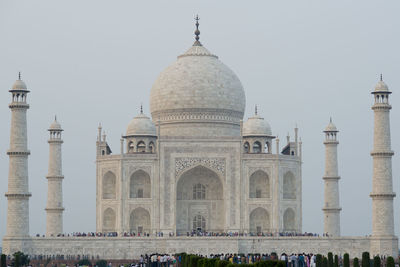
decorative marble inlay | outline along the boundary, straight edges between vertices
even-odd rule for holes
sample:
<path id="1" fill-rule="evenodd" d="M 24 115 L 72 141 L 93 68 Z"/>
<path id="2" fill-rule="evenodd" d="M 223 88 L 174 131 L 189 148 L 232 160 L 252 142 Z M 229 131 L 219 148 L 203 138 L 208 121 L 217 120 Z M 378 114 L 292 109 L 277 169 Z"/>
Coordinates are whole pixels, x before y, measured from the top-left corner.
<path id="1" fill-rule="evenodd" d="M 177 177 L 185 171 L 193 167 L 193 166 L 202 165 L 208 167 L 213 170 L 217 171 L 219 173 L 224 176 L 225 174 L 225 159 L 223 158 L 176 158 L 175 161 L 175 173 L 176 177 Z"/>

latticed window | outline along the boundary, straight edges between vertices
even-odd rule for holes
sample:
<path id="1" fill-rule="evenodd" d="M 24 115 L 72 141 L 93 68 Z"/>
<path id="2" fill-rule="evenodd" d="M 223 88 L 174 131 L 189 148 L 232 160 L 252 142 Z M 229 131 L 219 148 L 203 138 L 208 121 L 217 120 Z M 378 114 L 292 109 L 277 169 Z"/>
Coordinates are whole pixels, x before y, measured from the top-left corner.
<path id="1" fill-rule="evenodd" d="M 193 199 L 198 200 L 206 199 L 205 198 L 205 186 L 201 184 L 195 184 L 193 187 Z"/>
<path id="2" fill-rule="evenodd" d="M 196 215 L 193 220 L 193 229 L 196 230 L 200 231 L 204 231 L 206 227 L 206 223 L 205 218 L 201 215 Z"/>

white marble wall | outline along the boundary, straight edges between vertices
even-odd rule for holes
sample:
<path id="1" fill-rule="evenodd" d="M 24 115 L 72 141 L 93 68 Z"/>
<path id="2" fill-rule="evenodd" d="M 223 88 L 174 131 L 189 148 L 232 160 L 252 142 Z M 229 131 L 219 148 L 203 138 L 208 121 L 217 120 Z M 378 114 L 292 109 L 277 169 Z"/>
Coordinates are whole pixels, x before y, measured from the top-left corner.
<path id="1" fill-rule="evenodd" d="M 104 238 L 87 237 L 39 238 L 34 237 L 25 239 L 9 239 L 5 238 L 3 242 L 3 253 L 7 254 L 11 254 L 19 250 L 31 255 L 83 255 L 96 258 L 105 259 L 135 259 L 139 258 L 141 254 L 162 253 L 166 253 L 170 254 L 184 252 L 189 253 L 206 255 L 218 253 L 268 253 L 275 252 L 279 254 L 284 253 L 318 253 L 326 255 L 329 252 L 340 255 L 345 253 L 349 253 L 351 258 L 356 257 L 361 257 L 362 252 L 367 251 L 371 251 L 372 256 L 376 254 L 373 249 L 379 248 L 381 255 L 390 255 L 396 257 L 398 256 L 398 238 L 392 238 L 382 239 L 376 240 L 369 237 L 338 237 L 334 238 L 318 237 L 216 237 L 201 237 L 194 238 L 186 237 L 164 238 L 147 238 L 143 237 L 139 238 L 116 237 Z"/>
<path id="2" fill-rule="evenodd" d="M 223 199 L 219 201 L 218 206 L 224 207 L 223 217 L 217 220 L 223 222 L 222 231 L 233 231 L 248 232 L 250 228 L 250 213 L 257 208 L 263 208 L 268 214 L 269 220 L 269 229 L 264 229 L 263 232 L 280 232 L 285 230 L 283 218 L 286 210 L 292 209 L 294 214 L 291 230 L 301 232 L 301 173 L 299 157 L 273 154 L 241 154 L 241 138 L 199 138 L 195 139 L 187 138 L 163 138 L 159 143 L 159 154 L 152 154 L 128 153 L 121 155 L 114 155 L 98 156 L 97 163 L 97 231 L 103 231 L 104 210 L 111 209 L 115 212 L 115 232 L 130 232 L 130 214 L 137 208 L 143 208 L 150 214 L 151 232 L 162 231 L 166 233 L 176 231 L 177 219 L 176 215 L 177 205 L 177 189 L 178 183 L 187 171 L 191 170 L 197 166 L 202 166 L 213 172 L 220 181 Z M 150 175 L 151 185 L 151 198 L 130 198 L 130 178 L 138 169 Z M 269 187 L 268 197 L 256 198 L 249 198 L 250 176 L 257 171 L 263 171 L 268 175 Z M 116 194 L 114 199 L 103 199 L 103 183 L 104 175 L 108 172 L 112 172 L 116 178 Z M 283 196 L 284 187 L 283 183 L 284 175 L 290 172 L 293 177 L 293 197 L 288 199 Z M 181 225 L 190 225 L 193 212 L 186 211 L 190 215 L 183 223 L 179 217 Z M 207 218 L 211 218 L 208 225 L 216 225 L 211 212 Z M 208 210 L 212 211 L 212 204 Z"/>

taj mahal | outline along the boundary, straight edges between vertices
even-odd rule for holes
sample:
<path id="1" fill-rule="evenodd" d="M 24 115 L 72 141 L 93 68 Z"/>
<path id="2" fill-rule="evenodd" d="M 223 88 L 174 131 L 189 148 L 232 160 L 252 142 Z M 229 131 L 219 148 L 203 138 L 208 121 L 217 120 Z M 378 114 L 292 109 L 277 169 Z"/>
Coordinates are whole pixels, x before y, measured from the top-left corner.
<path id="1" fill-rule="evenodd" d="M 49 161 L 47 179 L 46 236 L 29 236 L 29 190 L 27 126 L 28 88 L 20 76 L 11 89 L 11 126 L 9 158 L 8 190 L 5 195 L 8 201 L 6 234 L 3 240 L 3 253 L 8 254 L 20 251 L 30 255 L 75 255 L 111 259 L 138 258 L 140 254 L 185 252 L 202 254 L 219 253 L 307 252 L 325 254 L 330 251 L 339 254 L 349 253 L 353 256 L 361 256 L 361 252 L 368 251 L 373 255 L 398 256 L 398 239 L 394 233 L 393 197 L 391 159 L 394 153 L 391 149 L 389 89 L 381 78 L 373 90 L 374 138 L 371 155 L 373 159 L 373 187 L 369 196 L 372 200 L 372 232 L 370 236 L 340 236 L 340 215 L 341 211 L 337 149 L 339 142 L 339 131 L 331 120 L 323 131 L 325 151 L 324 200 L 321 204 L 324 217 L 324 236 L 297 236 L 302 230 L 302 143 L 296 126 L 292 139 L 289 135 L 285 140 L 279 140 L 255 106 L 254 116 L 244 120 L 246 100 L 245 91 L 238 76 L 200 43 L 199 23 L 197 19 L 194 44 L 157 76 L 150 93 L 150 115 L 145 115 L 142 109 L 128 124 L 118 148 L 111 148 L 100 124 L 96 144 L 96 231 L 105 235 L 81 237 L 63 235 L 63 220 L 62 127 L 56 118 L 49 128 Z M 218 235 L 196 236 L 188 233 L 214 233 Z M 239 233 L 222 237 L 217 233 Z"/>

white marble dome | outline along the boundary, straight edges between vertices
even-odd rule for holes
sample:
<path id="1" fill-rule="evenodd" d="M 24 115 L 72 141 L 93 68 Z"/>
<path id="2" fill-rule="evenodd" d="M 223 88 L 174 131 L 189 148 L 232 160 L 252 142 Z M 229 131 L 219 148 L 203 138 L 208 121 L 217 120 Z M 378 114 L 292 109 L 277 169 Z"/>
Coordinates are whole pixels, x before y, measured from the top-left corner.
<path id="1" fill-rule="evenodd" d="M 328 125 L 325 129 L 324 132 L 338 132 L 338 131 L 335 125 L 332 121 L 331 119 Z"/>
<path id="2" fill-rule="evenodd" d="M 388 87 L 385 82 L 382 81 L 384 80 L 380 80 L 376 85 L 374 90 L 376 91 L 374 92 L 387 92 L 389 91 Z"/>
<path id="3" fill-rule="evenodd" d="M 49 130 L 53 131 L 54 130 L 62 131 L 61 125 L 60 124 L 57 120 L 56 117 L 54 121 L 51 125 L 50 124 Z"/>
<path id="4" fill-rule="evenodd" d="M 272 136 L 272 133 L 270 125 L 263 118 L 258 115 L 254 115 L 256 116 L 251 117 L 245 122 L 243 124 L 243 136 Z"/>
<path id="5" fill-rule="evenodd" d="M 219 60 L 218 57 L 212 54 L 204 47 L 199 43 L 195 44 L 191 47 L 172 64 L 160 73 L 151 90 L 150 101 L 150 108 L 153 120 L 161 117 L 161 122 L 163 122 L 163 117 L 167 116 L 174 117 L 175 122 L 184 120 L 188 118 L 196 120 L 208 120 L 213 119 L 221 121 L 230 121 L 238 124 L 243 117 L 245 106 L 245 93 L 241 83 L 235 73 Z M 185 114 L 183 119 L 179 114 Z"/>
<path id="6" fill-rule="evenodd" d="M 23 80 L 17 79 L 19 80 L 16 80 L 12 87 L 12 90 L 27 90 L 27 87 Z"/>
<path id="7" fill-rule="evenodd" d="M 142 113 L 140 113 L 140 114 L 132 119 L 127 127 L 126 136 L 156 136 L 156 128 L 154 124 L 149 117 Z"/>

